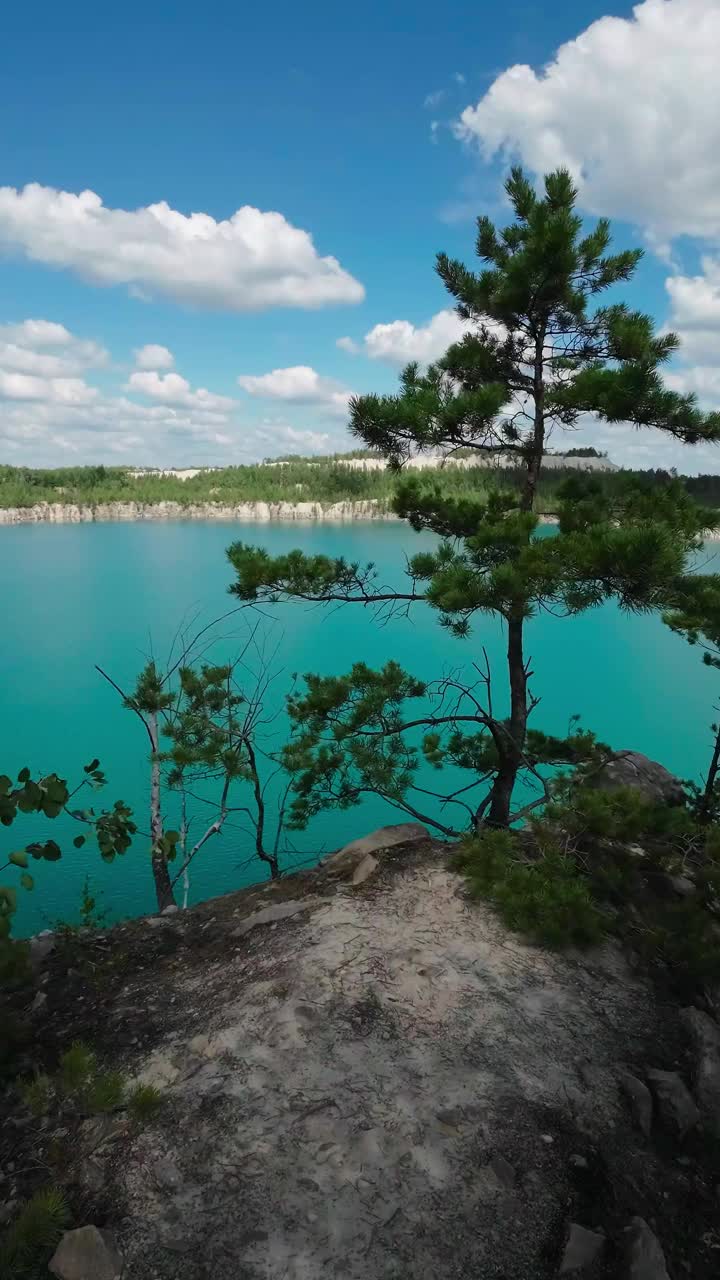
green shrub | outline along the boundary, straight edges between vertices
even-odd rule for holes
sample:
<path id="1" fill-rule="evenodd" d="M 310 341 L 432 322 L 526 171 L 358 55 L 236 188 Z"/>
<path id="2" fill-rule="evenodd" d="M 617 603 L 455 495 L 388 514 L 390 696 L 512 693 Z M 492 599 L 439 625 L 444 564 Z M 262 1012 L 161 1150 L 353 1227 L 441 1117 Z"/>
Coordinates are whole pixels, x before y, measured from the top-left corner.
<path id="1" fill-rule="evenodd" d="M 529 857 L 518 834 L 506 831 L 489 831 L 465 844 L 460 856 L 460 864 L 466 876 L 472 894 L 488 899 L 506 925 L 538 942 L 553 947 L 594 945 L 602 939 L 604 930 L 603 916 L 593 900 L 589 887 L 572 858 L 566 857 L 556 848 L 535 857 Z"/>
<path id="2" fill-rule="evenodd" d="M 0 1274 L 4 1280 L 26 1280 L 48 1274 L 47 1263 L 70 1220 L 68 1205 L 61 1191 L 53 1187 L 36 1192 L 24 1206 L 8 1230 L 0 1246 Z"/>
<path id="3" fill-rule="evenodd" d="M 162 1105 L 163 1099 L 162 1095 L 158 1089 L 151 1085 L 138 1085 L 132 1090 L 127 1099 L 127 1109 L 132 1118 L 138 1122 L 143 1123 L 150 1121 Z"/>

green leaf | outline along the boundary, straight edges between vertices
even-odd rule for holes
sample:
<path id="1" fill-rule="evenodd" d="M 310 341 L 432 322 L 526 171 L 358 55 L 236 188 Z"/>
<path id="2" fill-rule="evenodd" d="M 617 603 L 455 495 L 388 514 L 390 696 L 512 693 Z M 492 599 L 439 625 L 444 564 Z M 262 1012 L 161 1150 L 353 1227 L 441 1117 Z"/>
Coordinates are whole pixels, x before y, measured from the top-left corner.
<path id="1" fill-rule="evenodd" d="M 24 784 L 30 779 L 30 771 L 28 767 L 24 767 L 19 771 L 17 779 L 19 783 Z"/>
<path id="2" fill-rule="evenodd" d="M 76 848 L 81 848 L 86 841 L 86 836 L 82 835 L 77 835 L 73 840 L 73 846 Z"/>
<path id="3" fill-rule="evenodd" d="M 9 856 L 9 862 L 13 865 L 23 868 L 27 868 L 28 864 L 28 856 L 26 850 L 14 851 Z"/>
<path id="4" fill-rule="evenodd" d="M 0 795 L 7 795 L 12 785 L 10 777 L 6 775 L 0 775 Z"/>
<path id="5" fill-rule="evenodd" d="M 99 760 L 95 757 L 91 762 L 84 767 L 84 772 L 91 773 L 98 768 L 99 764 Z"/>
<path id="6" fill-rule="evenodd" d="M 35 882 L 33 877 L 29 873 L 25 872 L 20 876 L 20 882 L 23 888 L 29 891 L 33 889 Z"/>

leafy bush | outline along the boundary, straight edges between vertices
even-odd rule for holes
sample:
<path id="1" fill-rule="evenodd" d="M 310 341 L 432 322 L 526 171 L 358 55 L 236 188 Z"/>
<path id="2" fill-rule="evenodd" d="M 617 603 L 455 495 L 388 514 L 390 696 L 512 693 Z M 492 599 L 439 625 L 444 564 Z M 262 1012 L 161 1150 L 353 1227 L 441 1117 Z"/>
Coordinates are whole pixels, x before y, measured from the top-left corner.
<path id="1" fill-rule="evenodd" d="M 26 1203 L 6 1233 L 4 1240 L 0 1244 L 0 1274 L 4 1280 L 27 1280 L 48 1274 L 47 1263 L 70 1220 L 68 1205 L 61 1191 L 53 1187 L 39 1191 Z"/>
<path id="2" fill-rule="evenodd" d="M 589 886 L 572 858 L 566 857 L 557 849 L 548 850 L 541 856 L 528 856 L 520 836 L 511 831 L 490 831 L 466 842 L 459 857 L 459 864 L 466 875 L 471 893 L 488 899 L 506 924 L 536 941 L 552 947 L 568 945 L 587 946 L 599 942 L 603 935 L 603 917 L 592 897 Z"/>
<path id="3" fill-rule="evenodd" d="M 563 798 L 555 799 L 521 831 L 487 831 L 463 843 L 455 863 L 466 877 L 471 894 L 488 899 L 508 927 L 549 946 L 592 945 L 609 932 L 628 941 L 645 960 L 661 968 L 683 995 L 720 979 L 720 828 L 698 821 L 691 807 L 652 804 L 634 789 L 601 792 L 567 784 Z M 671 877 L 677 873 L 691 879 L 693 888 L 688 897 L 675 898 Z"/>
<path id="4" fill-rule="evenodd" d="M 99 1066 L 96 1054 L 86 1045 L 78 1040 L 62 1055 L 56 1075 L 39 1074 L 18 1088 L 22 1098 L 36 1118 L 51 1114 L 61 1115 L 65 1120 L 126 1109 L 137 1120 L 149 1120 L 161 1103 L 162 1097 L 158 1090 L 148 1086 L 138 1086 L 129 1091 L 126 1076 L 118 1069 L 102 1070 Z"/>

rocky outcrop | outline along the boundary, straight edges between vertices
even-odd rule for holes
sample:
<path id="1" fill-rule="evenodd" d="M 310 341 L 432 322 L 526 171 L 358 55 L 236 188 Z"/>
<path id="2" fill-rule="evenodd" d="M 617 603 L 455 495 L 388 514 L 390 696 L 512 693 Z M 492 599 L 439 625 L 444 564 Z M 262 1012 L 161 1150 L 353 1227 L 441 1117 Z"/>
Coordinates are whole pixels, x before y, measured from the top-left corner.
<path id="1" fill-rule="evenodd" d="M 120 1280 L 123 1268 L 122 1259 L 110 1241 L 95 1226 L 89 1225 L 64 1234 L 49 1264 L 49 1271 L 60 1280 Z"/>
<path id="2" fill-rule="evenodd" d="M 154 503 L 116 502 L 82 506 L 69 503 L 42 503 L 31 507 L 0 508 L 0 524 L 47 523 L 83 523 L 105 521 L 125 522 L 202 520 L 206 521 L 251 522 L 287 521 L 330 522 L 395 518 L 386 503 L 373 499 L 358 501 L 344 501 L 333 503 L 309 502 L 247 502 L 235 504 L 208 502 L 184 504 L 168 501 Z"/>
<path id="3" fill-rule="evenodd" d="M 681 782 L 661 764 L 638 752 L 627 750 L 615 753 L 602 768 L 595 772 L 584 785 L 598 790 L 609 791 L 628 787 L 637 790 L 649 801 L 674 805 L 684 804 L 685 794 Z"/>
<path id="4" fill-rule="evenodd" d="M 84 1189 L 80 1204 L 104 1245 L 122 1251 L 125 1276 L 140 1280 L 311 1280 L 340 1275 L 346 1280 L 465 1278 L 489 1280 L 668 1280 L 668 1274 L 709 1280 L 716 1275 L 716 1171 L 698 1164 L 703 1137 L 694 1100 L 680 1074 L 638 1064 L 686 1065 L 687 1030 L 697 1054 L 715 1041 L 697 1010 L 680 1017 L 615 944 L 564 957 L 527 944 L 506 929 L 484 903 L 468 900 L 463 880 L 448 866 L 447 849 L 417 823 L 382 828 L 340 850 L 317 867 L 197 907 L 123 924 L 109 933 L 79 937 L 76 946 L 94 948 L 68 972 L 60 945 L 46 952 L 38 1038 L 56 1061 L 56 1046 L 90 1038 L 102 1060 L 161 1090 L 162 1108 L 141 1126 L 116 1113 L 85 1121 L 73 1137 L 74 1181 Z M 0 1127 L 18 1170 L 30 1161 L 18 1144 L 30 1130 Z M 17 1200 L 16 1188 L 0 1145 L 0 1195 Z M 688 1078 L 701 1101 L 701 1058 Z M 41 1123 L 35 1142 L 41 1146 L 51 1132 Z"/>
<path id="5" fill-rule="evenodd" d="M 626 1269 L 622 1280 L 671 1280 L 666 1265 L 664 1253 L 657 1238 L 646 1222 L 641 1217 L 635 1217 L 626 1234 Z"/>
<path id="6" fill-rule="evenodd" d="M 693 1049 L 693 1079 L 696 1096 L 705 1121 L 716 1137 L 720 1139 L 720 1026 L 705 1012 L 695 1008 L 689 1008 L 682 1011 L 682 1017 L 690 1035 Z"/>

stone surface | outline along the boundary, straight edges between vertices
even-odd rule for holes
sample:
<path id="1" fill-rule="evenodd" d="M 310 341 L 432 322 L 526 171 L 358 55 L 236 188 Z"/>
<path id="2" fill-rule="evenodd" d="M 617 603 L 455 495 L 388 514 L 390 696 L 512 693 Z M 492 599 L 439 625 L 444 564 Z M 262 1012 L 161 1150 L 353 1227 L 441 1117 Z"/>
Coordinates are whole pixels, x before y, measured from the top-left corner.
<path id="1" fill-rule="evenodd" d="M 380 865 L 377 859 L 371 854 L 367 854 L 355 868 L 352 878 L 353 885 L 357 886 L 362 884 L 373 876 Z"/>
<path id="2" fill-rule="evenodd" d="M 666 1265 L 664 1253 L 658 1239 L 645 1221 L 639 1217 L 635 1217 L 626 1232 L 626 1248 L 625 1269 L 622 1280 L 671 1280 Z"/>
<path id="3" fill-rule="evenodd" d="M 428 841 L 430 837 L 427 828 L 418 823 L 404 823 L 380 828 L 365 836 L 351 842 L 325 859 L 322 865 L 325 870 L 334 875 L 349 877 L 367 856 L 400 845 Z"/>
<path id="4" fill-rule="evenodd" d="M 30 938 L 30 957 L 31 965 L 36 969 L 41 967 L 47 957 L 55 948 L 55 940 L 54 933 L 49 930 L 45 930 Z"/>
<path id="5" fill-rule="evenodd" d="M 259 926 L 273 924 L 297 915 L 309 909 L 312 904 L 308 899 L 304 901 L 288 901 L 279 903 L 260 910 L 247 917 L 233 932 L 234 937 L 241 938 Z"/>
<path id="6" fill-rule="evenodd" d="M 646 1075 L 657 1102 L 659 1112 L 665 1127 L 682 1139 L 697 1125 L 700 1119 L 700 1112 L 689 1090 L 678 1073 L 659 1070 L 648 1070 Z"/>
<path id="7" fill-rule="evenodd" d="M 627 1100 L 635 1122 L 637 1126 L 647 1139 L 650 1135 L 652 1126 L 653 1110 L 652 1095 L 645 1084 L 629 1072 L 623 1072 L 620 1078 L 620 1086 Z"/>
<path id="8" fill-rule="evenodd" d="M 605 1244 L 605 1236 L 601 1233 L 590 1230 L 579 1224 L 571 1223 L 569 1229 L 569 1233 L 560 1268 L 560 1275 L 576 1273 L 587 1269 L 592 1266 L 601 1253 Z"/>
<path id="9" fill-rule="evenodd" d="M 621 751 L 614 754 L 605 766 L 596 773 L 592 777 L 585 785 L 598 790 L 614 790 L 625 787 L 631 787 L 641 792 L 648 800 L 679 806 L 684 802 L 685 795 L 681 782 L 661 764 L 640 753 L 631 751 Z"/>
<path id="10" fill-rule="evenodd" d="M 98 1229 L 94 1226 L 86 1226 L 64 1234 L 49 1264 L 49 1271 L 61 1280 L 120 1280 L 123 1267 L 121 1256 Z"/>
<path id="11" fill-rule="evenodd" d="M 166 916 L 171 915 L 179 912 L 179 905 L 172 903 L 163 909 L 161 915 Z"/>
<path id="12" fill-rule="evenodd" d="M 259 918 L 272 923 L 235 948 L 213 927 L 213 945 L 187 954 L 184 948 L 141 980 L 161 992 L 168 1019 L 147 1051 L 136 1050 L 127 1066 L 134 1079 L 159 1084 L 168 1099 L 151 1125 L 128 1134 L 113 1156 L 113 1191 L 123 1215 L 118 1241 L 131 1280 L 314 1280 L 338 1275 L 344 1280 L 435 1280 L 452 1274 L 462 1280 L 556 1280 L 562 1220 L 580 1177 L 568 1153 L 636 1144 L 617 1085 L 617 1063 L 661 1048 L 665 1007 L 657 1007 L 651 986 L 611 943 L 573 959 L 528 945 L 507 930 L 488 906 L 466 899 L 462 880 L 428 842 L 427 857 L 382 859 L 377 892 L 355 891 L 348 878 L 330 886 L 322 868 L 316 886 L 329 896 L 302 899 L 289 883 L 297 915 L 227 916 L 228 932 Z M 169 1156 L 183 1175 L 180 1186 L 160 1185 L 156 1165 Z M 579 1071 L 591 1051 L 593 1071 Z M 133 988 L 122 999 L 137 1004 Z"/>
<path id="13" fill-rule="evenodd" d="M 693 1007 L 682 1010 L 681 1016 L 690 1035 L 693 1047 L 693 1081 L 696 1098 L 704 1118 L 716 1136 L 720 1138 L 720 1027 L 716 1021 L 706 1013 Z"/>

